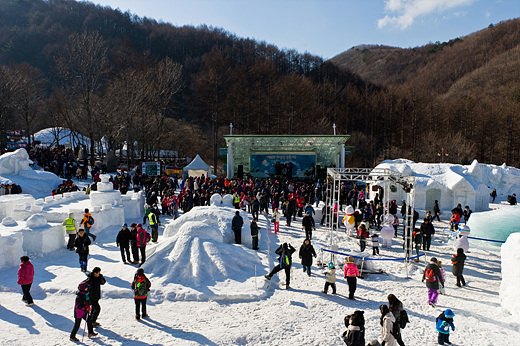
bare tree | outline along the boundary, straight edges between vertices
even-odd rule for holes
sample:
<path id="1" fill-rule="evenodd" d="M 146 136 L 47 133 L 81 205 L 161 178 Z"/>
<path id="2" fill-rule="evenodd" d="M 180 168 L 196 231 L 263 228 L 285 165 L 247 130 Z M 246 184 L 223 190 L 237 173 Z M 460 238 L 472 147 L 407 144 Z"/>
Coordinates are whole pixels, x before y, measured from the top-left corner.
<path id="1" fill-rule="evenodd" d="M 95 100 L 103 85 L 104 79 L 110 71 L 110 66 L 107 56 L 107 48 L 103 39 L 97 31 L 91 32 L 75 33 L 70 36 L 63 54 L 55 59 L 57 73 L 63 79 L 67 93 L 75 101 L 71 110 L 78 122 L 76 126 L 81 127 L 80 132 L 86 133 L 90 140 L 91 165 L 94 165 L 95 155 L 95 148 L 96 134 L 98 125 L 97 118 L 99 111 L 96 107 L 96 102 Z"/>

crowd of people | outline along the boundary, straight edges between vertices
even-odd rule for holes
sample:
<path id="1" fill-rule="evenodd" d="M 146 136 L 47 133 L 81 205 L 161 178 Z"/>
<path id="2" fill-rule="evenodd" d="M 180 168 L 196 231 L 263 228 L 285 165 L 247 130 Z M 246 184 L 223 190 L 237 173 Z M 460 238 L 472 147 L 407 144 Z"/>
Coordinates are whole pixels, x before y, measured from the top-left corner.
<path id="1" fill-rule="evenodd" d="M 122 262 L 141 266 L 146 260 L 146 244 L 151 241 L 157 242 L 160 216 L 167 215 L 177 219 L 180 209 L 186 214 L 195 206 L 209 205 L 212 194 L 232 194 L 236 215 L 230 228 L 235 232 L 235 243 L 240 244 L 241 229 L 244 222 L 239 210 L 251 214 L 252 249 L 259 250 L 257 221 L 259 213 L 271 214 L 275 232 L 279 232 L 279 223 L 284 216 L 287 226 L 301 218 L 301 227 L 306 236 L 298 251 L 303 271 L 309 276 L 316 253 L 312 244 L 312 232 L 316 229 L 314 205 L 325 199 L 323 181 L 307 179 L 236 179 L 191 177 L 181 182 L 166 176 L 149 177 L 144 174 L 136 174 L 132 177 L 125 171 L 110 179 L 116 189 L 131 188 L 137 191 L 144 188 L 146 203 L 143 223 L 123 224 L 115 240 L 120 249 Z M 321 221 L 321 225 L 333 223 L 340 227 L 346 221 L 340 222 L 342 209 L 350 205 L 355 209 L 353 216 L 357 231 L 355 235 L 360 241 L 361 251 L 365 251 L 366 240 L 371 238 L 373 255 L 379 254 L 379 241 L 377 232 L 381 229 L 385 212 L 382 206 L 384 191 L 380 189 L 372 201 L 367 201 L 363 187 L 344 184 L 339 203 L 329 206 L 325 204 L 324 217 Z M 75 323 L 69 339 L 77 341 L 76 335 L 81 321 L 85 319 L 90 338 L 95 336 L 94 328 L 98 325 L 100 288 L 106 281 L 100 273 L 101 269 L 97 266 L 88 274 L 88 278 L 79 284 L 74 312 Z M 67 248 L 78 253 L 81 271 L 87 272 L 89 252 L 89 247 L 97 237 L 89 231 L 95 221 L 86 208 L 82 220 L 76 221 L 73 212 L 63 223 L 69 238 Z M 404 345 L 400 332 L 406 323 L 407 317 L 401 302 L 391 293 L 388 297 L 389 305 L 381 305 L 381 335 L 384 345 Z M 440 209 L 436 200 L 432 213 L 428 212 L 419 228 L 415 228 L 416 212 L 412 213 L 408 209 L 408 215 L 412 214 L 414 234 L 410 237 L 414 242 L 417 255 L 422 245 L 423 251 L 429 251 L 435 230 L 433 223 L 435 216 L 439 220 Z M 434 307 L 445 283 L 445 275 L 440 262 L 432 257 L 422 276 L 428 290 L 428 303 Z M 131 286 L 134 291 L 137 320 L 147 317 L 146 298 L 151 285 L 142 268 L 138 268 Z M 298 250 L 289 243 L 283 243 L 277 248 L 278 264 L 264 277 L 269 280 L 280 271 L 285 271 L 286 288 L 290 288 L 292 256 Z M 346 331 L 342 337 L 347 345 L 365 345 L 362 312 L 357 311 L 345 318 Z M 348 255 L 342 268 L 349 289 L 348 299 L 355 299 L 356 283 L 360 273 L 353 257 Z M 21 260 L 19 280 L 27 305 L 33 304 L 30 294 L 30 260 L 24 256 Z M 449 342 L 449 331 L 445 325 L 452 326 L 453 313 L 447 309 L 438 319 L 439 345 Z M 457 286 L 466 285 L 462 273 L 466 256 L 462 250 L 452 258 L 453 274 L 457 279 Z M 323 293 L 328 294 L 329 287 L 336 294 L 336 263 L 328 262 Z M 393 199 L 388 208 L 388 214 L 394 215 L 397 222 L 393 223 L 396 233 L 401 222 L 397 216 L 397 203 Z M 462 211 L 459 204 L 452 213 L 460 214 L 466 223 L 472 213 L 468 206 Z M 405 222 L 406 205 L 401 206 L 401 216 Z M 143 226 L 148 221 L 153 233 L 148 233 Z M 99 176 L 94 172 L 94 187 Z M 70 187 L 70 179 L 63 182 Z M 370 344 L 377 344 L 375 340 Z"/>

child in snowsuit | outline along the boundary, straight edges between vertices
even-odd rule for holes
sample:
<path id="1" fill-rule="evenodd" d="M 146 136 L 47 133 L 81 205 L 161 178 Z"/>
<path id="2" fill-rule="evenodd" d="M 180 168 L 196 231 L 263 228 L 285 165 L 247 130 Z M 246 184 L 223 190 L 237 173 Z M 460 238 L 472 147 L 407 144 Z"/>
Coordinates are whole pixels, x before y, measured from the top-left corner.
<path id="1" fill-rule="evenodd" d="M 443 268 L 442 267 L 442 261 L 438 260 L 437 264 L 438 264 L 439 269 L 441 273 L 441 276 L 444 283 L 445 281 L 445 272 Z M 445 288 L 442 284 L 441 286 L 440 284 L 439 293 L 444 295 L 445 293 Z"/>
<path id="2" fill-rule="evenodd" d="M 98 334 L 93 331 L 93 326 L 91 321 L 89 291 L 90 285 L 84 281 L 79 284 L 76 298 L 75 303 L 74 313 L 75 323 L 72 331 L 70 335 L 70 341 L 80 341 L 76 338 L 76 334 L 80 327 L 81 321 L 85 318 L 88 330 L 88 337 L 90 338 Z"/>
<path id="3" fill-rule="evenodd" d="M 363 316 L 364 312 L 357 310 L 351 315 L 345 316 L 344 321 L 345 325 L 347 329 L 342 335 L 343 340 L 347 346 L 365 346 L 365 340 L 364 336 L 365 332 L 364 325 L 365 321 Z"/>
<path id="4" fill-rule="evenodd" d="M 150 290 L 151 283 L 147 277 L 146 277 L 142 268 L 139 268 L 134 276 L 134 279 L 130 287 L 134 290 L 134 299 L 135 305 L 136 319 L 138 322 L 141 318 L 146 318 L 148 315 L 146 309 L 146 305 L 147 295 Z"/>
<path id="5" fill-rule="evenodd" d="M 344 273 L 344 277 L 345 279 L 346 277 L 349 288 L 349 296 L 348 298 L 352 300 L 354 299 L 354 294 L 356 289 L 357 277 L 358 276 L 360 275 L 357 267 L 352 256 L 347 256 L 349 257 L 345 260 Z"/>
<path id="6" fill-rule="evenodd" d="M 455 331 L 455 327 L 453 321 L 454 314 L 451 309 L 447 309 L 437 317 L 436 322 L 436 329 L 438 332 L 438 344 L 441 345 L 448 344 L 452 344 L 449 340 L 449 328 L 451 327 L 452 330 Z"/>
<path id="7" fill-rule="evenodd" d="M 373 253 L 373 255 L 379 255 L 379 238 L 377 234 L 375 233 L 374 233 L 371 238 Z"/>
<path id="8" fill-rule="evenodd" d="M 369 236 L 369 234 L 364 223 L 362 223 L 359 228 L 358 231 L 358 236 L 360 240 L 360 251 L 362 252 L 365 250 L 366 246 L 366 240 Z"/>
<path id="9" fill-rule="evenodd" d="M 328 292 L 328 287 L 331 286 L 332 288 L 332 294 L 336 294 L 336 270 L 334 266 L 333 262 L 329 262 L 328 265 L 328 269 L 325 273 L 326 277 L 326 280 L 324 288 L 323 293 L 327 294 Z"/>

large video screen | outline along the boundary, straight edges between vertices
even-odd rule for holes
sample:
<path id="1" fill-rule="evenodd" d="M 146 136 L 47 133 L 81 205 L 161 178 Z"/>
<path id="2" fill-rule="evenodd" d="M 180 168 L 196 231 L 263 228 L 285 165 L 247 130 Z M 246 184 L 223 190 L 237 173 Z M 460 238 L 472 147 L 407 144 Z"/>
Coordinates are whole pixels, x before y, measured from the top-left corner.
<path id="1" fill-rule="evenodd" d="M 289 178 L 297 177 L 302 178 L 315 177 L 316 158 L 316 154 L 303 154 L 250 154 L 250 172 L 251 176 L 260 178 L 269 177 L 278 177 Z"/>

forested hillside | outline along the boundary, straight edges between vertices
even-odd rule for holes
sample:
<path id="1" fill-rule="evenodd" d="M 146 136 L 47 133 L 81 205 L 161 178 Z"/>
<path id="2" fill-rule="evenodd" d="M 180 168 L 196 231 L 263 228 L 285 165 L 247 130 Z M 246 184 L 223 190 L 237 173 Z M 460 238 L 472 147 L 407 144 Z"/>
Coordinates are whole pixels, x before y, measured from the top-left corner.
<path id="1" fill-rule="evenodd" d="M 126 143 L 135 144 L 145 157 L 156 155 L 158 149 L 170 149 L 192 156 L 199 152 L 212 163 L 217 163 L 217 147 L 224 144 L 223 137 L 232 121 L 235 134 L 331 134 L 334 122 L 338 133 L 353 135 L 349 143 L 356 147 L 346 161 L 353 166 L 373 166 L 384 158 L 406 157 L 414 160 L 429 161 L 439 160 L 438 152 L 448 154 L 443 160 L 463 162 L 476 158 L 483 162 L 517 164 L 520 160 L 514 119 L 520 98 L 516 50 L 520 27 L 517 20 L 506 22 L 449 43 L 424 46 L 409 50 L 381 47 L 365 47 L 358 51 L 348 51 L 346 60 L 323 61 L 320 57 L 289 50 L 281 50 L 270 44 L 237 37 L 221 29 L 202 27 L 178 27 L 87 3 L 68 0 L 2 0 L 0 4 L 0 127 L 7 130 L 22 129 L 30 133 L 49 126 L 66 126 L 98 141 L 104 136 L 114 149 Z M 484 83 L 490 74 L 502 88 Z"/>

